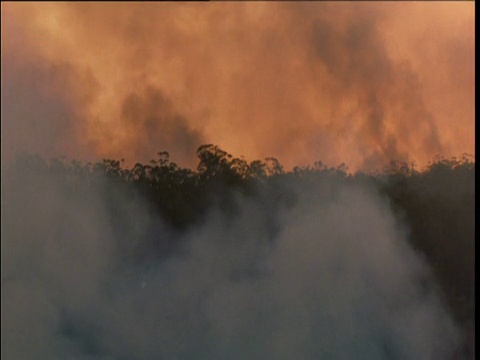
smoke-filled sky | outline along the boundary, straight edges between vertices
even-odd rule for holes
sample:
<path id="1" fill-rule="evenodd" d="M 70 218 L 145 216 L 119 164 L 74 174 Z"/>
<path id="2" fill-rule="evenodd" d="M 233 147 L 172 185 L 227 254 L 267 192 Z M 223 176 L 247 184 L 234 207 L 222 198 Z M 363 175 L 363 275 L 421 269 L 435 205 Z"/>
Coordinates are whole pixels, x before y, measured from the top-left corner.
<path id="1" fill-rule="evenodd" d="M 319 159 L 331 166 L 346 162 L 350 169 L 372 169 L 392 160 L 416 160 L 421 166 L 438 154 L 448 156 L 474 152 L 474 2 L 398 2 L 376 3 L 331 2 L 165 3 L 2 3 L 2 95 L 2 159 L 9 159 L 17 151 L 37 152 L 42 155 L 86 159 L 105 157 L 124 158 L 129 162 L 150 160 L 160 150 L 170 150 L 173 159 L 183 165 L 195 166 L 195 148 L 204 143 L 214 143 L 232 154 L 252 160 L 274 155 L 287 167 L 310 164 Z"/>

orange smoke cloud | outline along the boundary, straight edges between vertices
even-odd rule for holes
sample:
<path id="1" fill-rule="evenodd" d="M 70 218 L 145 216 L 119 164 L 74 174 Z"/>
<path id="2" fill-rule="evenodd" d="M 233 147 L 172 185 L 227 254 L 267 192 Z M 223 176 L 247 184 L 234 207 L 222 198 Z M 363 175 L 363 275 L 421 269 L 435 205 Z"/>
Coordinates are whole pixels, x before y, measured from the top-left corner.
<path id="1" fill-rule="evenodd" d="M 345 161 L 352 170 L 379 167 L 391 160 L 414 160 L 423 165 L 437 153 L 447 156 L 474 151 L 474 3 L 331 3 L 210 3 L 206 4 L 128 3 L 2 3 L 2 149 L 10 153 L 21 148 L 57 155 L 124 158 L 128 161 L 146 161 L 162 150 L 168 150 L 180 164 L 194 165 L 194 148 L 203 143 L 213 143 L 237 156 L 243 155 L 250 160 L 274 155 L 287 167 L 322 161 L 333 166 Z"/>

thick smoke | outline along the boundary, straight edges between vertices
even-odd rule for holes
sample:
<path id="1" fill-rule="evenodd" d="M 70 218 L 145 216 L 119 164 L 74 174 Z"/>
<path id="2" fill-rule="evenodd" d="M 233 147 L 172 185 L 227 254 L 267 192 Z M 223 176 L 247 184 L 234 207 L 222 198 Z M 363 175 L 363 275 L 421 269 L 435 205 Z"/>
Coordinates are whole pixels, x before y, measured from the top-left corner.
<path id="1" fill-rule="evenodd" d="M 461 269 L 447 278 L 461 289 L 470 287 L 473 275 L 460 280 L 470 262 L 446 256 L 455 245 L 445 243 L 440 225 L 438 239 L 426 239 L 444 264 L 428 266 L 425 259 L 408 245 L 415 242 L 388 203 L 369 183 L 323 180 L 306 186 L 286 175 L 280 179 L 272 191 L 291 191 L 291 201 L 280 204 L 268 195 L 248 196 L 240 192 L 223 199 L 223 189 L 202 220 L 181 233 L 134 190 L 102 177 L 77 182 L 45 170 L 42 161 L 29 158 L 29 169 L 10 161 L 18 151 L 36 152 L 45 157 L 125 158 L 128 163 L 142 162 L 161 149 L 172 151 L 181 165 L 192 166 L 194 150 L 202 143 L 216 143 L 250 159 L 276 156 L 288 167 L 320 160 L 330 164 L 348 163 L 350 170 L 378 168 L 391 160 L 414 160 L 423 165 L 436 154 L 473 153 L 474 79 L 474 3 L 255 3 L 183 4 L 149 3 L 136 4 L 78 3 L 2 3 L 2 161 L 2 240 L 2 356 L 6 359 L 421 359 L 453 359 L 462 345 L 462 335 L 442 301 L 442 295 L 430 271 Z M 467 245 L 455 254 L 471 253 Z"/>
<path id="2" fill-rule="evenodd" d="M 125 145 L 142 159 L 146 159 L 151 153 L 151 149 L 157 147 L 162 146 L 167 149 L 176 148 L 180 149 L 179 160 L 182 163 L 188 163 L 191 155 L 202 143 L 199 133 L 190 129 L 184 117 L 174 111 L 172 103 L 157 89 L 152 87 L 148 87 L 141 93 L 132 93 L 127 95 L 122 104 L 122 127 L 128 128 L 132 128 L 131 136 Z M 138 141 L 139 136 L 143 141 Z"/>
<path id="3" fill-rule="evenodd" d="M 57 153 L 77 158 L 85 155 L 85 146 L 95 157 L 124 158 L 130 163 L 149 160 L 143 156 L 167 149 L 178 155 L 182 165 L 193 165 L 194 159 L 185 157 L 197 141 L 217 144 L 252 160 L 274 155 L 288 167 L 308 164 L 320 159 L 331 164 L 347 163 L 352 170 L 380 168 L 391 160 L 414 160 L 423 166 L 439 152 L 447 157 L 465 152 L 474 153 L 474 2 L 347 3 L 343 2 L 257 3 L 232 2 L 203 4 L 133 3 L 111 4 L 90 3 L 24 4 L 2 3 L 2 76 L 2 107 L 9 107 L 2 115 L 2 147 L 12 153 L 25 148 L 49 156 L 43 137 L 56 146 Z M 178 122 L 157 113 L 147 122 L 144 117 L 152 112 L 148 108 L 133 122 L 124 117 L 125 101 L 135 93 L 143 100 L 138 103 L 148 105 L 146 88 L 156 89 L 182 119 Z M 66 67 L 72 75 L 60 81 L 57 73 L 47 69 Z M 32 122 L 39 123 L 40 132 L 30 130 Z M 40 68 L 43 76 L 25 75 Z M 43 95 L 38 90 L 44 83 L 50 85 Z M 170 141 L 170 135 L 180 141 Z"/>
<path id="4" fill-rule="evenodd" d="M 72 105 L 72 100 L 58 89 L 75 82 L 83 84 L 93 90 L 95 81 L 88 73 L 80 74 L 74 67 L 67 65 L 60 65 L 38 64 L 26 66 L 2 54 L 1 98 L 2 160 L 11 161 L 17 151 L 38 152 L 47 157 L 62 156 L 74 153 L 83 158 L 93 155 L 92 149 L 83 137 L 83 130 L 81 126 L 81 118 Z"/>
<path id="5" fill-rule="evenodd" d="M 391 60 L 378 28 L 380 18 L 359 8 L 346 24 L 337 25 L 336 20 L 330 17 L 318 18 L 313 22 L 312 41 L 315 45 L 315 52 L 337 84 L 335 89 L 336 96 L 355 99 L 358 114 L 351 120 L 357 123 L 356 127 L 365 139 L 366 146 L 359 148 L 365 158 L 362 168 L 371 169 L 379 164 L 387 164 L 391 159 L 408 160 L 407 148 L 402 148 L 399 133 L 407 134 L 414 133 L 421 138 L 422 151 L 429 154 L 440 153 L 442 149 L 434 120 L 423 102 L 421 87 L 415 73 L 406 64 L 396 64 Z M 352 126 L 347 122 L 347 126 Z"/>
<path id="6" fill-rule="evenodd" d="M 2 358 L 9 359 L 311 359 L 332 358 L 355 359 L 450 359 L 458 345 L 459 334 L 440 300 L 426 264 L 407 244 L 408 233 L 393 215 L 387 202 L 370 186 L 327 180 L 300 188 L 286 178 L 284 183 L 292 192 L 292 201 L 280 207 L 260 199 L 237 195 L 232 212 L 213 208 L 203 222 L 178 237 L 141 199 L 103 179 L 73 185 L 38 170 L 43 164 L 31 163 L 31 171 L 10 169 L 2 172 Z M 182 246 L 166 258 L 145 257 L 140 261 L 133 260 L 144 244 L 154 241 L 161 243 L 174 236 Z M 68 186 L 78 186 L 74 191 Z"/>

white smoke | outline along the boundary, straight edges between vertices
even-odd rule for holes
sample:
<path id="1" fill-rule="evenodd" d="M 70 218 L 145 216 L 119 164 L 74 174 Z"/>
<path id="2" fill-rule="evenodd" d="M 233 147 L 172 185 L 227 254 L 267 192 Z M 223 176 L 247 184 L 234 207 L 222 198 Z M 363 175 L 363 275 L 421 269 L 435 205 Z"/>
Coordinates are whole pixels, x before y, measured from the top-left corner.
<path id="1" fill-rule="evenodd" d="M 301 187 L 291 183 L 296 200 L 290 205 L 275 209 L 259 200 L 238 195 L 234 215 L 213 209 L 205 221 L 176 240 L 183 245 L 180 250 L 166 258 L 136 263 L 128 260 L 147 242 L 172 240 L 172 231 L 137 197 L 106 189 L 114 185 L 104 182 L 86 190 L 76 189 L 78 196 L 49 176 L 24 176 L 4 171 L 2 187 L 2 358 L 7 359 L 399 359 L 450 359 L 461 339 L 451 317 L 444 309 L 425 263 L 407 244 L 407 232 L 392 214 L 388 203 L 369 186 L 325 181 Z"/>

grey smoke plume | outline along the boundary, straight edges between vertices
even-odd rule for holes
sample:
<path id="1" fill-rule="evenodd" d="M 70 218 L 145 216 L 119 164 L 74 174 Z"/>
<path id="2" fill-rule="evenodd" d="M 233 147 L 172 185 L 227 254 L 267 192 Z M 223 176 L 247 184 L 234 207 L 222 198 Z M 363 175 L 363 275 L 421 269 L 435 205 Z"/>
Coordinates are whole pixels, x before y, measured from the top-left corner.
<path id="1" fill-rule="evenodd" d="M 191 156 L 200 145 L 204 142 L 199 132 L 190 129 L 185 118 L 181 115 L 175 112 L 172 102 L 158 89 L 152 86 L 147 87 L 140 92 L 133 92 L 124 99 L 122 106 L 122 114 L 121 121 L 126 128 L 131 128 L 134 135 L 126 139 L 131 142 L 128 147 L 136 154 L 140 154 L 138 160 L 142 161 L 149 158 L 150 153 L 150 149 L 162 146 L 168 149 L 177 147 L 181 149 L 179 152 L 179 159 L 181 163 L 187 163 Z M 138 135 L 141 132 L 142 142 L 131 138 Z"/>
<path id="2" fill-rule="evenodd" d="M 267 203 L 238 195 L 234 217 L 213 209 L 205 222 L 182 236 L 183 249 L 168 258 L 138 262 L 129 261 L 144 242 L 161 241 L 173 236 L 166 225 L 140 200 L 115 190 L 107 181 L 97 183 L 94 189 L 77 190 L 76 195 L 49 176 L 19 174 L 10 169 L 2 174 L 2 357 L 6 359 L 433 359 L 449 359 L 457 348 L 459 336 L 450 316 L 444 309 L 425 263 L 407 244 L 407 232 L 391 213 L 388 203 L 366 184 L 361 186 L 327 181 L 302 188 L 294 187 L 295 201 L 272 214 Z"/>

